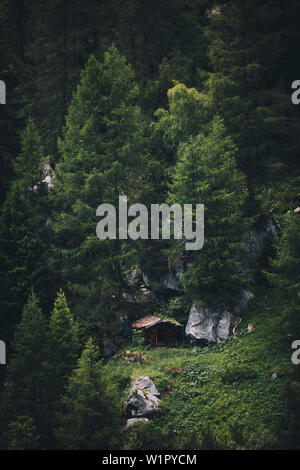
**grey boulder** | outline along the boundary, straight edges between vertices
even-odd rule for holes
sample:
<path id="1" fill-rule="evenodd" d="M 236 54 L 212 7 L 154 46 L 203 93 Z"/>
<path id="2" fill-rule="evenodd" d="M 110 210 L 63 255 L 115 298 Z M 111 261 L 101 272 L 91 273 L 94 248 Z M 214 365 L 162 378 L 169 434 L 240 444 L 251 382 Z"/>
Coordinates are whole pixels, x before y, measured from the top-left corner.
<path id="1" fill-rule="evenodd" d="M 153 382 L 149 377 L 145 376 L 141 376 L 136 379 L 128 396 L 126 404 L 126 414 L 127 418 L 151 417 L 160 412 L 159 408 L 160 394 Z"/>
<path id="2" fill-rule="evenodd" d="M 143 418 L 130 418 L 128 419 L 126 424 L 124 428 L 125 430 L 127 429 L 134 424 L 136 424 L 138 422 L 147 422 L 150 420 L 147 418 L 141 417 Z"/>
<path id="3" fill-rule="evenodd" d="M 193 339 L 206 343 L 219 343 L 225 340 L 229 337 L 231 328 L 234 321 L 234 316 L 228 311 L 220 309 L 204 308 L 199 305 L 197 301 L 194 301 L 191 307 L 188 320 L 185 331 L 186 335 Z"/>

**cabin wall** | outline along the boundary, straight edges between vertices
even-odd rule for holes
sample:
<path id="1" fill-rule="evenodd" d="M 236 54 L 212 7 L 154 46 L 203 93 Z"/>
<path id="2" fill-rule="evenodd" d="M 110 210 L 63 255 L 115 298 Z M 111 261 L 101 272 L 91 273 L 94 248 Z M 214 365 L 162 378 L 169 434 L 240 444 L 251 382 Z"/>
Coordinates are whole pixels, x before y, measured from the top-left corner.
<path id="1" fill-rule="evenodd" d="M 169 325 L 165 325 L 161 325 L 155 326 L 146 330 L 145 331 L 146 342 L 154 348 L 156 347 L 169 346 L 175 345 L 180 338 L 177 330 L 180 329 Z"/>

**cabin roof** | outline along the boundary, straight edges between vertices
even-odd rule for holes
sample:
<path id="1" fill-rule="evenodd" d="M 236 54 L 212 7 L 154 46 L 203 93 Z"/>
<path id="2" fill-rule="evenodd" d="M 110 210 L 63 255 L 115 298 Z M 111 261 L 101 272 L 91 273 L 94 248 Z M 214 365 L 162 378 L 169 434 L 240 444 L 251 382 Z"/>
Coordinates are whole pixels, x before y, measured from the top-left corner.
<path id="1" fill-rule="evenodd" d="M 182 327 L 184 325 L 182 325 L 177 321 L 173 319 L 166 319 L 154 316 L 146 316 L 141 318 L 132 324 L 133 329 L 134 328 L 144 328 L 146 329 L 158 324 L 164 323 L 166 324 L 170 324 L 174 326 L 178 326 Z"/>

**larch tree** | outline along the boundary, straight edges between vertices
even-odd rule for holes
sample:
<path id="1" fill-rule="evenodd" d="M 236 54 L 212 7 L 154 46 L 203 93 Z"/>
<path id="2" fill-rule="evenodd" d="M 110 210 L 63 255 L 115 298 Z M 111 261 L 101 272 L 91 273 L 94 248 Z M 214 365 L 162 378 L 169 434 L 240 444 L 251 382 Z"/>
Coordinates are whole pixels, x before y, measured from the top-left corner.
<path id="1" fill-rule="evenodd" d="M 160 113 L 162 121 L 158 126 L 163 126 L 166 137 L 175 143 L 177 161 L 172 174 L 170 186 L 169 201 L 173 203 L 186 204 L 204 204 L 204 245 L 201 250 L 185 254 L 191 263 L 183 276 L 183 283 L 188 293 L 193 297 L 203 301 L 205 305 L 213 304 L 218 305 L 231 303 L 233 297 L 242 287 L 245 281 L 239 270 L 239 258 L 242 246 L 242 237 L 249 226 L 249 220 L 244 214 L 247 189 L 244 174 L 237 168 L 236 161 L 238 150 L 227 133 L 221 118 L 217 115 L 211 118 L 210 100 L 196 90 L 187 89 L 183 84 L 177 84 L 169 93 L 171 103 L 169 110 Z M 188 110 L 192 127 L 186 127 L 184 116 Z M 174 249 L 176 253 L 181 245 L 174 243 Z"/>

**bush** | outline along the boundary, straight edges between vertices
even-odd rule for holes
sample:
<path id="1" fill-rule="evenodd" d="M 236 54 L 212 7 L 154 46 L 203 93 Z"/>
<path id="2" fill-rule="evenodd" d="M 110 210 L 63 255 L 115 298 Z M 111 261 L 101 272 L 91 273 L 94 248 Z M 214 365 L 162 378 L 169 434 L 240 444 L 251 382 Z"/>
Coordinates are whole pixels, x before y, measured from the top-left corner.
<path id="1" fill-rule="evenodd" d="M 134 329 L 132 333 L 132 346 L 135 348 L 143 348 L 145 345 L 145 339 L 144 334 L 142 330 Z"/>
<path id="2" fill-rule="evenodd" d="M 138 422 L 131 427 L 123 433 L 124 441 L 124 450 L 141 450 L 145 449 L 150 450 L 167 450 L 171 448 L 174 441 L 175 436 L 171 429 L 167 427 L 163 427 L 153 422 Z"/>
<path id="3" fill-rule="evenodd" d="M 115 382 L 119 390 L 123 390 L 129 386 L 131 382 L 131 378 L 129 372 L 127 371 L 123 372 L 120 372 L 115 378 Z"/>
<path id="4" fill-rule="evenodd" d="M 167 312 L 166 311 L 167 316 L 171 317 L 181 322 L 187 321 L 186 320 L 188 316 L 190 306 L 186 299 L 182 296 L 177 296 L 170 299 L 168 307 Z"/>

